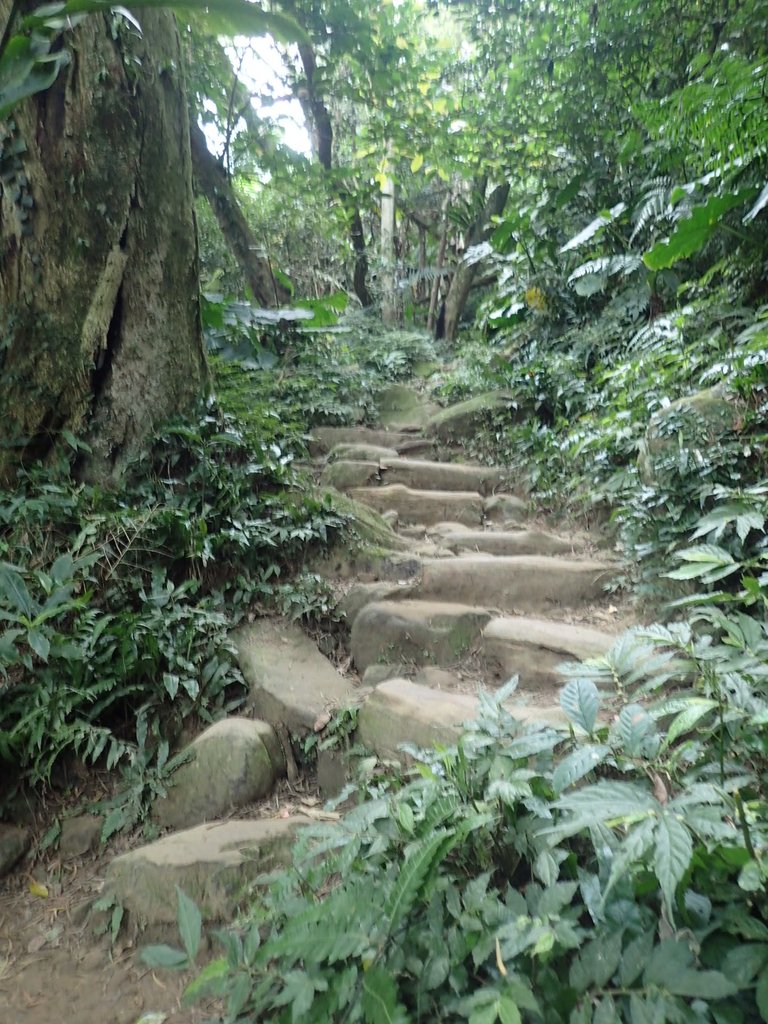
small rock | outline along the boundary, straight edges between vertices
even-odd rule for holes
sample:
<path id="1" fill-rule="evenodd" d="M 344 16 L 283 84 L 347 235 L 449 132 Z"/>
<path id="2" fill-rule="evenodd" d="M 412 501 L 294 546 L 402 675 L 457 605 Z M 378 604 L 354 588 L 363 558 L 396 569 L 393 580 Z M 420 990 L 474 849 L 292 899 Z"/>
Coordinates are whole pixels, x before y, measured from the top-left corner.
<path id="1" fill-rule="evenodd" d="M 28 830 L 11 825 L 0 824 L 0 877 L 8 873 L 29 847 L 30 839 Z"/>
<path id="2" fill-rule="evenodd" d="M 229 718 L 216 723 L 204 731 L 187 749 L 195 757 L 181 765 L 173 774 L 166 798 L 156 800 L 153 810 L 153 818 L 160 827 L 185 828 L 223 816 L 233 808 L 245 805 L 269 793 L 274 785 L 277 772 L 284 773 L 285 765 L 278 739 L 268 723 L 242 718 Z"/>
<path id="3" fill-rule="evenodd" d="M 83 856 L 95 849 L 98 845 L 103 822 L 102 818 L 95 815 L 87 814 L 65 819 L 62 823 L 62 828 L 59 843 L 59 853 L 63 859 L 72 859 Z"/>

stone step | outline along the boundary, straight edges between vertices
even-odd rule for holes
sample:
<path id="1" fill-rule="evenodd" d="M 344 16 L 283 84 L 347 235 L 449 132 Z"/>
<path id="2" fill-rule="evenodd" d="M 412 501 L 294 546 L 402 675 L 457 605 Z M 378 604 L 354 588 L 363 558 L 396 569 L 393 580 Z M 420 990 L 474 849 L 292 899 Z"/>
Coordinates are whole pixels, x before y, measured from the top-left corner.
<path id="1" fill-rule="evenodd" d="M 478 554 L 452 559 L 425 559 L 417 592 L 419 598 L 440 601 L 448 600 L 481 607 L 535 614 L 556 606 L 574 608 L 597 601 L 604 597 L 603 585 L 611 579 L 614 567 L 606 563 L 588 560 L 567 560 L 563 558 L 540 556 L 493 556 Z"/>
<path id="2" fill-rule="evenodd" d="M 332 487 L 342 492 L 348 492 L 355 488 L 377 485 L 380 481 L 380 469 L 378 461 L 341 459 L 336 461 L 327 463 L 323 469 L 320 478 L 321 486 Z"/>
<path id="3" fill-rule="evenodd" d="M 335 446 L 329 453 L 327 457 L 329 462 L 341 460 L 359 460 L 377 462 L 383 458 L 398 458 L 398 453 L 395 448 L 361 443 L 354 444 L 348 443 L 342 443 Z"/>
<path id="4" fill-rule="evenodd" d="M 615 642 L 615 637 L 608 633 L 586 626 L 522 616 L 508 617 L 493 618 L 483 629 L 479 645 L 486 668 L 498 683 L 503 683 L 514 675 L 520 676 L 521 691 L 550 692 L 554 702 L 558 691 L 566 682 L 556 669 L 562 662 L 583 660 L 605 654 Z"/>
<path id="5" fill-rule="evenodd" d="M 406 431 L 419 430 L 428 419 L 440 411 L 440 406 L 428 400 L 423 394 L 404 384 L 392 384 L 377 395 L 378 419 L 385 429 Z"/>
<path id="6" fill-rule="evenodd" d="M 461 725 L 476 718 L 480 705 L 476 697 L 432 689 L 404 679 L 391 679 L 377 686 L 359 711 L 357 740 L 383 758 L 403 759 L 404 755 L 399 749 L 403 743 L 422 747 L 455 745 L 461 733 Z M 557 704 L 528 705 L 515 703 L 506 705 L 512 715 L 523 723 L 541 723 L 566 729 L 567 718 Z"/>
<path id="7" fill-rule="evenodd" d="M 510 413 L 510 423 L 514 418 L 512 393 L 503 391 L 495 391 L 476 396 L 443 409 L 432 416 L 425 425 L 425 433 L 446 443 L 459 442 L 470 439 L 476 434 L 479 427 L 486 425 L 490 416 L 496 413 Z"/>
<path id="8" fill-rule="evenodd" d="M 311 438 L 308 443 L 309 452 L 314 457 L 327 455 L 337 444 L 353 444 L 374 445 L 393 449 L 400 453 L 407 451 L 412 452 L 416 450 L 424 451 L 432 448 L 434 442 L 414 435 L 412 432 L 380 430 L 363 427 L 342 427 L 327 426 L 313 428 Z"/>
<path id="9" fill-rule="evenodd" d="M 404 524 L 415 523 L 431 524 L 449 519 L 468 525 L 481 526 L 484 516 L 484 499 L 475 492 L 413 490 L 400 483 L 376 488 L 356 488 L 349 491 L 350 496 L 382 513 L 391 510 L 397 512 L 398 520 Z"/>
<path id="10" fill-rule="evenodd" d="M 567 539 L 538 530 L 508 530 L 504 531 L 464 529 L 454 524 L 438 524 L 427 530 L 427 535 L 444 547 L 455 552 L 481 552 L 499 556 L 522 555 L 543 555 L 568 554 L 572 552 L 572 545 Z"/>
<path id="11" fill-rule="evenodd" d="M 405 458 L 381 458 L 379 462 L 381 479 L 385 485 L 400 484 L 416 490 L 439 491 L 476 491 L 486 496 L 502 486 L 504 475 L 501 470 L 488 467 Z"/>
<path id="12" fill-rule="evenodd" d="M 375 601 L 364 606 L 357 614 L 351 632 L 350 649 L 355 666 L 361 673 L 375 663 L 449 666 L 461 661 L 478 642 L 483 628 L 491 619 L 490 613 L 481 608 L 446 602 L 433 602 L 404 599 L 399 601 Z"/>
<path id="13" fill-rule="evenodd" d="M 231 635 L 237 650 L 239 666 L 250 688 L 248 706 L 254 716 L 272 724 L 283 724 L 292 732 L 307 733 L 324 712 L 353 702 L 358 692 L 351 680 L 341 675 L 296 623 L 262 619 L 240 627 Z"/>
<path id="14" fill-rule="evenodd" d="M 247 890 L 248 884 L 264 873 L 290 863 L 292 846 L 298 827 L 307 824 L 306 819 L 296 818 L 216 821 L 178 832 L 114 858 L 107 869 L 104 887 L 104 895 L 112 895 L 129 916 L 131 929 L 140 930 L 177 926 L 178 904 L 176 888 L 181 888 L 197 905 L 205 921 L 231 921 Z"/>

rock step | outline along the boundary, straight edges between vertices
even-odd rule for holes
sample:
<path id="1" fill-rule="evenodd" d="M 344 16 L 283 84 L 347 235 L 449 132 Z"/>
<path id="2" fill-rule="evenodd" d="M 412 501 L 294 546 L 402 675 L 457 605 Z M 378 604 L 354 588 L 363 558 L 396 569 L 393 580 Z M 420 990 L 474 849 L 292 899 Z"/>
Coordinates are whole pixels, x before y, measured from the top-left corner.
<path id="1" fill-rule="evenodd" d="M 314 427 L 308 447 L 310 453 L 314 458 L 326 455 L 339 444 L 374 445 L 393 449 L 399 453 L 430 450 L 434 443 L 430 440 L 406 431 L 377 430 L 363 427 L 328 427 Z"/>
<path id="2" fill-rule="evenodd" d="M 538 530 L 510 530 L 502 531 L 465 529 L 456 524 L 438 524 L 426 530 L 429 538 L 455 553 L 466 552 L 479 552 L 499 556 L 522 555 L 543 555 L 570 554 L 573 549 L 571 542 L 564 538 Z"/>
<path id="3" fill-rule="evenodd" d="M 334 487 L 342 491 L 348 491 L 354 488 L 380 485 L 401 485 L 418 490 L 450 492 L 476 492 L 487 496 L 502 486 L 503 474 L 499 471 L 484 467 L 423 460 L 401 458 L 396 455 L 388 458 L 346 458 L 329 461 L 323 469 L 320 480 L 322 485 Z M 364 447 L 358 446 L 358 450 L 365 451 Z"/>
<path id="4" fill-rule="evenodd" d="M 445 443 L 460 442 L 472 438 L 481 426 L 485 426 L 494 413 L 508 413 L 514 402 L 512 393 L 504 391 L 495 391 L 476 396 L 441 410 L 428 419 L 425 425 L 425 432 L 428 436 L 437 438 Z"/>
<path id="5" fill-rule="evenodd" d="M 490 494 L 502 486 L 504 479 L 503 471 L 489 467 L 406 458 L 381 458 L 379 463 L 383 484 L 402 484 L 412 489 L 434 491 L 476 491 L 484 495 Z"/>
<path id="6" fill-rule="evenodd" d="M 525 512 L 525 503 L 511 495 L 496 495 L 486 499 L 476 492 L 424 490 L 415 490 L 398 483 L 386 486 L 353 488 L 347 493 L 354 499 L 382 513 L 392 510 L 397 513 L 398 521 L 404 524 L 423 524 L 427 526 L 449 520 L 468 526 L 481 526 L 489 517 L 504 521 L 523 518 Z"/>
<path id="7" fill-rule="evenodd" d="M 107 869 L 104 888 L 105 895 L 112 895 L 129 914 L 132 928 L 167 926 L 176 927 L 178 908 L 176 886 L 180 887 L 199 907 L 205 921 L 231 921 L 247 892 L 248 884 L 264 873 L 291 861 L 290 851 L 297 829 L 308 822 L 299 818 L 219 821 L 212 822 L 172 834 L 114 858 Z"/>
<path id="8" fill-rule="evenodd" d="M 614 568 L 606 563 L 588 560 L 573 560 L 544 556 L 494 556 L 480 554 L 451 559 L 424 559 L 421 580 L 416 589 L 418 598 L 438 601 L 449 600 L 469 605 L 535 614 L 557 606 L 575 608 L 597 601 L 604 597 L 603 585 L 610 580 Z"/>
<path id="9" fill-rule="evenodd" d="M 368 461 L 378 462 L 381 458 L 398 458 L 398 452 L 395 448 L 359 443 L 355 444 L 343 443 L 335 446 L 327 456 L 328 463 L 341 460 Z"/>
<path id="10" fill-rule="evenodd" d="M 351 633 L 350 649 L 355 666 L 361 673 L 375 663 L 449 666 L 460 662 L 478 642 L 483 629 L 490 621 L 492 615 L 484 609 L 448 602 L 415 601 L 407 599 L 397 601 L 375 601 L 364 606 L 355 617 Z"/>
<path id="11" fill-rule="evenodd" d="M 237 650 L 239 666 L 250 688 L 248 706 L 254 716 L 271 724 L 284 724 L 291 732 L 306 733 L 324 712 L 354 702 L 358 692 L 350 680 L 340 674 L 327 658 L 323 656 L 309 637 L 294 623 L 263 619 L 240 627 L 231 635 Z"/>
<path id="12" fill-rule="evenodd" d="M 522 616 L 493 618 L 484 628 L 479 643 L 486 668 L 500 684 L 517 674 L 524 691 L 551 692 L 553 701 L 565 681 L 556 669 L 565 661 L 579 661 L 605 654 L 614 643 L 615 637 L 608 633 L 586 626 Z"/>
<path id="13" fill-rule="evenodd" d="M 479 710 L 478 698 L 431 689 L 404 679 L 391 679 L 377 686 L 359 712 L 357 736 L 358 742 L 375 751 L 379 757 L 402 759 L 401 744 L 429 747 L 436 744 L 446 746 L 455 745 L 460 735 L 463 724 L 476 718 Z M 542 723 L 566 729 L 567 719 L 558 704 L 549 703 L 537 706 L 511 703 L 506 706 L 518 720 L 524 723 L 538 724 Z"/>

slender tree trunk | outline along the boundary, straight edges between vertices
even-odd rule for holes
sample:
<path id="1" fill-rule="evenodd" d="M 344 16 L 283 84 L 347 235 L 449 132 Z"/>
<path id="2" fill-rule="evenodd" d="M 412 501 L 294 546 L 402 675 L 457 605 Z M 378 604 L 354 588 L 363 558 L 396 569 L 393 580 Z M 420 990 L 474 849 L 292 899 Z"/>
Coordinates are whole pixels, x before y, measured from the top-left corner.
<path id="1" fill-rule="evenodd" d="M 3 158 L 3 186 L 0 215 L 0 478 L 11 479 L 17 466 L 48 455 L 66 430 L 86 439 L 91 448 L 81 468 L 92 479 L 118 478 L 158 422 L 192 410 L 208 383 L 199 312 L 198 268 L 187 113 L 177 28 L 171 12 L 142 9 L 142 37 L 126 30 L 113 33 L 111 15 L 92 15 L 72 35 L 72 62 L 51 89 L 22 104 L 4 128 L 17 153 Z M 0 24 L 7 17 L 11 0 L 0 0 Z"/>
<path id="2" fill-rule="evenodd" d="M 445 336 L 448 341 L 456 340 L 459 322 L 478 270 L 478 264 L 468 264 L 463 259 L 456 268 L 445 303 Z M 501 215 L 505 206 L 509 191 L 509 184 L 504 184 L 496 187 L 487 198 L 482 212 L 467 234 L 465 249 L 487 240 L 493 231 L 492 217 Z"/>
<path id="3" fill-rule="evenodd" d="M 398 320 L 398 305 L 396 300 L 395 261 L 395 184 L 390 172 L 389 155 L 391 147 L 388 146 L 386 166 L 382 177 L 380 203 L 381 213 L 380 253 L 382 272 L 382 318 L 385 324 L 394 325 Z"/>
<path id="4" fill-rule="evenodd" d="M 300 45 L 298 49 L 305 77 L 304 87 L 298 91 L 298 97 L 311 132 L 313 156 L 326 172 L 331 172 L 333 167 L 333 152 L 334 136 L 332 120 L 324 99 L 316 90 L 315 79 L 317 68 L 315 53 L 310 45 Z M 373 300 L 367 285 L 369 267 L 362 221 L 359 208 L 352 200 L 345 188 L 335 187 L 336 194 L 347 212 L 349 228 L 349 237 L 354 256 L 353 289 L 363 308 L 370 306 Z"/>
<path id="5" fill-rule="evenodd" d="M 204 134 L 197 124 L 190 121 L 191 152 L 195 178 L 200 191 L 206 198 L 217 220 L 223 235 L 237 261 L 255 299 L 264 306 L 276 306 L 290 298 L 289 292 L 275 279 L 269 261 L 263 253 L 243 213 L 223 164 L 209 151 Z"/>
<path id="6" fill-rule="evenodd" d="M 448 230 L 447 212 L 451 196 L 448 191 L 443 202 L 441 212 L 441 232 L 436 262 L 436 274 L 433 280 L 430 295 L 430 301 L 427 322 L 427 330 L 433 332 L 436 326 L 439 295 L 442 281 L 442 271 L 445 260 L 445 254 L 447 246 Z"/>

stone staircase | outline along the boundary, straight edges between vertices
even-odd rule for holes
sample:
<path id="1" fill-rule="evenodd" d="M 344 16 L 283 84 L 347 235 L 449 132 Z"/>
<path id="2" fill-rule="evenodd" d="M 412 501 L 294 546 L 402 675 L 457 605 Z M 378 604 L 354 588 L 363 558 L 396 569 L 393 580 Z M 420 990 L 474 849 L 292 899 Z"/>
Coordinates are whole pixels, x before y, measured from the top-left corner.
<path id="1" fill-rule="evenodd" d="M 176 884 L 199 902 L 205 918 L 226 919 L 234 910 L 245 884 L 288 855 L 291 835 L 307 818 L 231 819 L 233 811 L 264 795 L 293 765 L 287 738 L 322 732 L 335 710 L 352 704 L 359 709 L 356 740 L 383 758 L 401 757 L 400 745 L 452 744 L 475 713 L 479 687 L 496 688 L 515 674 L 521 680 L 510 709 L 521 721 L 566 727 L 558 701 L 558 663 L 604 654 L 614 640 L 612 633 L 596 626 L 613 566 L 590 552 L 584 538 L 555 534 L 526 521 L 527 504 L 501 470 L 467 463 L 445 447 L 450 417 L 441 411 L 425 429 L 409 422 L 409 429 L 317 428 L 310 447 L 321 486 L 338 489 L 361 515 L 361 540 L 354 550 L 337 552 L 321 566 L 340 594 L 338 606 L 348 629 L 348 659 L 343 673 L 295 623 L 263 619 L 241 626 L 234 635 L 241 668 L 251 690 L 246 714 L 217 724 L 196 739 L 192 758 L 178 770 L 167 808 L 159 800 L 156 822 L 180 830 L 114 859 L 106 874 L 106 890 L 132 916 L 137 927 L 173 924 Z M 337 753 L 321 755 L 318 777 L 327 796 L 344 784 L 344 766 Z M 456 414 L 463 430 L 472 432 L 477 405 Z M 228 784 L 209 784 L 217 772 L 224 772 Z"/>

